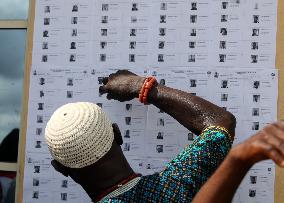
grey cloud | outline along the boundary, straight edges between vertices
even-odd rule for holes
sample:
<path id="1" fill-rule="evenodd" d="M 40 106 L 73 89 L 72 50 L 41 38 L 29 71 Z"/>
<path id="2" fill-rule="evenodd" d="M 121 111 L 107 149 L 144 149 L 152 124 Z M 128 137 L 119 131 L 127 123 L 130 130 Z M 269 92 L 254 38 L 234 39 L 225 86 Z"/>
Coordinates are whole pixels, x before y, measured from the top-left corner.
<path id="1" fill-rule="evenodd" d="M 25 41 L 26 31 L 24 30 L 0 30 L 0 43 L 1 41 L 0 50 L 0 75 L 4 76 L 5 78 L 9 78 L 13 79 L 18 78 L 22 78 L 23 76 L 24 65 L 25 57 Z"/>
<path id="2" fill-rule="evenodd" d="M 0 114 L 3 112 L 7 111 L 7 106 L 17 106 L 21 105 L 22 93 L 23 84 L 21 83 L 23 82 L 22 79 L 15 80 L 5 79 L 2 77 L 0 77 Z"/>
<path id="3" fill-rule="evenodd" d="M 22 79 L 17 79 L 12 80 L 10 79 L 6 79 L 0 76 L 0 142 L 12 129 L 17 127 L 18 129 L 20 126 L 20 116 L 22 101 L 21 102 L 22 96 Z"/>
<path id="4" fill-rule="evenodd" d="M 0 3 L 0 19 L 27 19 L 28 8 L 29 0 L 1 0 Z"/>

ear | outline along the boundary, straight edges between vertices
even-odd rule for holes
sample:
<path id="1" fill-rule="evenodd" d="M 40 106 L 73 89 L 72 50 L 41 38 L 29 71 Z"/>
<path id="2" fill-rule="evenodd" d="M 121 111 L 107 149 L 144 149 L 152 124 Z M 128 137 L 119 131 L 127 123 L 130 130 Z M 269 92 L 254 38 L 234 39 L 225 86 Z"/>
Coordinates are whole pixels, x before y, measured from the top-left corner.
<path id="1" fill-rule="evenodd" d="M 115 142 L 119 145 L 122 145 L 123 143 L 123 141 L 120 130 L 117 124 L 115 123 L 113 124 L 112 125 L 114 134 L 114 138 Z"/>
<path id="2" fill-rule="evenodd" d="M 57 161 L 56 160 L 52 160 L 51 163 L 51 164 L 54 168 L 54 169 L 66 177 L 68 177 L 68 169 L 63 165 Z"/>

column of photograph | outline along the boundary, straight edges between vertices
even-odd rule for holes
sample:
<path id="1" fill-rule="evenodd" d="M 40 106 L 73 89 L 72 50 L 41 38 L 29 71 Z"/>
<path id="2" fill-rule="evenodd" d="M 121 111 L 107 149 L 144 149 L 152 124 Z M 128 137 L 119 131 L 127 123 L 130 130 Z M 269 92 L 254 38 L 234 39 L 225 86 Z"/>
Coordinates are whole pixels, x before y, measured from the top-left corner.
<path id="1" fill-rule="evenodd" d="M 30 168 L 29 180 L 25 180 L 31 183 L 31 190 L 28 198 L 36 201 L 40 201 L 42 192 L 41 189 L 42 178 L 41 175 L 41 164 L 43 161 L 37 159 L 34 155 L 44 152 L 43 148 L 44 142 L 44 112 L 45 100 L 44 98 L 45 94 L 44 89 L 46 84 L 46 80 L 43 75 L 39 76 L 37 70 L 33 70 L 31 73 L 31 78 L 33 86 L 33 91 L 36 96 L 32 102 L 30 102 L 30 107 L 35 115 L 33 119 L 29 123 L 30 128 L 28 128 L 26 145 L 28 154 L 26 162 L 27 162 L 26 167 Z M 50 25 L 52 24 L 51 20 L 53 15 L 52 5 L 48 4 L 39 4 L 38 15 L 39 17 L 36 21 L 36 26 L 40 33 L 36 33 L 40 37 L 36 37 L 34 43 L 38 53 L 33 60 L 43 64 L 44 63 L 48 63 L 49 61 L 50 41 L 51 35 L 56 35 L 55 32 L 51 31 L 54 26 Z M 56 44 L 53 41 L 52 44 Z"/>
<path id="2" fill-rule="evenodd" d="M 43 23 L 44 29 L 43 27 L 42 33 L 43 41 L 41 42 L 42 44 L 42 50 L 43 54 L 41 56 L 41 62 L 45 63 L 48 62 L 48 54 L 46 53 L 49 48 L 49 40 L 48 40 L 50 36 L 50 27 L 49 29 L 50 24 L 50 20 L 51 6 L 49 5 L 45 5 L 43 8 L 44 12 L 44 16 Z"/>
<path id="3" fill-rule="evenodd" d="M 38 87 L 40 88 L 34 88 L 34 90 L 37 95 L 36 100 L 30 103 L 33 105 L 34 112 L 36 112 L 36 117 L 35 124 L 30 124 L 33 128 L 32 131 L 35 132 L 27 136 L 34 136 L 30 139 L 28 139 L 27 143 L 28 151 L 30 151 L 30 155 L 41 152 L 42 150 L 42 145 L 44 140 L 43 135 L 44 137 L 44 128 L 43 113 L 45 101 L 44 96 L 44 90 L 46 82 L 44 76 L 38 76 L 38 74 L 37 70 L 33 70 L 32 73 L 32 78 L 36 79 L 36 84 L 33 85 Z M 41 172 L 41 166 L 39 161 L 35 159 L 35 157 L 30 156 L 27 161 L 29 164 L 33 165 L 32 184 L 33 189 L 31 198 L 35 200 L 36 200 L 40 199 L 40 195 L 41 191 L 40 192 Z"/>
<path id="4" fill-rule="evenodd" d="M 161 2 L 160 4 L 160 8 L 159 25 L 158 30 L 159 28 L 159 34 L 158 32 L 159 38 L 158 45 L 159 52 L 156 59 L 159 63 L 163 63 L 165 60 L 165 54 L 162 52 L 165 48 L 166 41 L 165 38 L 167 29 L 166 27 L 167 19 L 167 15 L 168 3 L 166 2 Z"/>
<path id="5" fill-rule="evenodd" d="M 261 97 L 259 90 L 260 86 L 260 81 L 258 80 L 254 80 L 252 85 L 253 93 L 252 97 L 250 99 L 252 100 L 253 106 L 252 110 L 250 111 L 252 112 L 251 114 L 253 117 L 254 118 L 253 121 L 251 128 L 252 131 L 255 132 L 259 131 L 260 129 L 260 122 L 258 118 L 259 118 L 259 105 Z"/>
<path id="6" fill-rule="evenodd" d="M 180 66 L 188 66 L 192 68 L 204 68 L 208 66 L 210 55 L 211 48 L 210 44 L 211 42 L 212 28 L 212 24 L 210 24 L 211 17 L 210 14 L 210 5 L 212 8 L 215 3 L 212 4 L 210 1 L 202 1 L 190 0 L 183 3 L 181 7 L 181 15 L 179 20 L 181 23 L 179 27 L 180 38 L 178 47 L 181 53 L 179 54 L 181 58 Z"/>
<path id="7" fill-rule="evenodd" d="M 250 36 L 254 37 L 253 41 L 251 43 L 251 51 L 252 49 L 250 57 L 251 59 L 251 63 L 258 63 L 258 56 L 257 51 L 259 48 L 259 40 L 258 35 L 259 37 L 259 31 L 258 24 L 260 23 L 259 19 L 259 15 L 257 15 L 253 14 L 252 17 L 252 23 L 257 26 L 253 28 L 252 29 L 252 33 L 251 31 L 252 35 Z"/>
<path id="8" fill-rule="evenodd" d="M 89 66 L 91 62 L 91 47 L 92 45 L 91 40 L 93 23 L 94 10 L 92 1 L 72 2 L 66 1 L 65 10 L 66 8 L 66 28 L 67 28 L 65 33 L 62 37 L 63 55 L 63 64 L 70 66 Z"/>
<path id="9" fill-rule="evenodd" d="M 272 70 L 270 71 L 262 71 L 255 75 L 259 77 L 252 78 L 249 85 L 250 89 L 250 94 L 246 97 L 249 99 L 249 103 L 251 118 L 250 130 L 251 134 L 254 134 L 261 129 L 268 123 L 276 119 L 276 109 L 273 108 L 273 106 L 277 106 L 277 94 L 270 89 L 277 88 L 277 83 L 276 81 L 277 75 L 276 71 Z"/>
<path id="10" fill-rule="evenodd" d="M 277 94 L 272 90 L 277 89 L 277 71 L 273 70 L 261 70 L 259 69 L 255 72 L 251 71 L 247 71 L 247 80 L 243 87 L 246 87 L 247 94 L 244 95 L 244 103 L 243 107 L 244 111 L 242 129 L 244 130 L 242 136 L 238 136 L 240 141 L 247 139 L 255 134 L 265 126 L 273 121 L 277 120 L 277 111 L 275 107 L 277 106 Z M 274 195 L 269 195 L 269 191 L 273 194 L 274 178 L 274 164 L 271 160 L 267 160 L 256 165 L 252 167 L 242 183 L 239 188 L 240 194 L 244 202 L 273 202 L 273 196 Z"/>
<path id="11" fill-rule="evenodd" d="M 66 18 L 60 14 L 64 11 L 63 10 L 62 2 L 39 1 L 37 7 L 38 7 L 37 14 L 39 17 L 35 19 L 35 30 L 38 32 L 34 32 L 34 45 L 33 50 L 34 48 L 33 59 L 33 64 L 44 65 L 48 64 L 61 65 L 61 61 L 63 57 L 62 50 L 63 46 L 60 42 L 63 35 L 64 35 L 65 21 Z"/>
<path id="12" fill-rule="evenodd" d="M 78 36 L 78 18 L 79 8 L 78 4 L 72 4 L 70 9 L 71 15 L 72 15 L 70 19 L 71 29 L 71 39 L 72 37 L 70 44 L 66 45 L 69 47 L 65 47 L 66 50 L 70 50 L 70 53 L 68 57 L 70 63 L 75 63 L 77 59 L 76 51 L 77 47 L 76 40 Z"/>
<path id="13" fill-rule="evenodd" d="M 157 1 L 153 3 L 153 7 L 152 16 L 153 20 L 152 29 L 153 36 L 152 41 L 152 50 L 153 54 L 151 62 L 152 62 L 151 66 L 157 67 L 161 67 L 166 68 L 174 66 L 180 66 L 180 61 L 181 53 L 183 52 L 184 48 L 180 46 L 182 31 L 181 33 L 182 16 L 181 7 L 183 6 L 183 2 L 179 1 L 174 2 L 170 2 L 161 0 L 162 1 Z"/>
<path id="14" fill-rule="evenodd" d="M 129 39 L 129 63 L 135 63 L 136 61 L 136 54 L 135 50 L 137 50 L 137 22 L 138 24 L 137 14 L 140 9 L 138 3 L 134 1 L 135 2 L 129 2 L 129 3 L 131 6 L 129 11 L 130 15 L 129 17 L 130 22 Z M 126 19 L 128 16 L 126 17 L 125 15 Z M 127 130 L 126 132 L 128 132 Z"/>
<path id="15" fill-rule="evenodd" d="M 27 131 L 26 150 L 27 154 L 26 159 L 25 169 L 28 173 L 24 180 L 25 182 L 29 183 L 29 189 L 27 194 L 27 198 L 34 202 L 40 202 L 45 200 L 45 198 L 51 198 L 51 193 L 44 190 L 45 187 L 49 187 L 53 182 L 53 176 L 51 175 L 45 176 L 53 169 L 49 166 L 50 164 L 50 157 L 44 137 L 44 130 L 48 119 L 50 115 L 49 109 L 51 105 L 47 98 L 47 94 L 48 84 L 50 80 L 45 71 L 38 69 L 38 67 L 33 67 L 31 71 L 30 78 L 31 78 L 30 91 L 33 96 L 29 101 L 29 109 L 31 113 L 29 115 L 29 119 Z"/>
<path id="16" fill-rule="evenodd" d="M 249 25 L 251 25 L 250 30 L 252 31 L 249 33 L 250 35 L 251 42 L 250 47 L 251 50 L 249 55 L 248 53 L 249 60 L 251 64 L 255 64 L 257 67 L 257 65 L 259 61 L 259 42 L 264 40 L 262 39 L 260 40 L 260 19 L 260 15 L 258 14 L 259 4 L 257 3 L 255 3 L 253 9 L 252 7 L 253 11 L 250 15 L 252 16 L 248 16 L 249 18 Z"/>
<path id="17" fill-rule="evenodd" d="M 220 32 L 221 40 L 219 42 L 219 48 L 220 52 L 223 52 L 223 53 L 219 53 L 219 63 L 224 63 L 226 60 L 226 54 L 224 52 L 225 52 L 227 48 L 227 40 L 226 36 L 228 35 L 228 27 L 222 26 L 220 28 Z M 228 19 L 228 15 L 224 14 L 228 9 L 229 3 L 228 1 L 225 1 L 221 2 L 221 7 L 222 13 L 220 18 L 220 22 L 223 23 L 227 21 Z"/>
<path id="18" fill-rule="evenodd" d="M 102 36 L 98 38 L 100 38 L 99 45 L 100 50 L 99 57 L 99 62 L 101 63 L 105 63 L 107 60 L 107 55 L 106 50 L 109 49 L 109 43 L 106 39 L 108 35 L 109 30 L 108 29 L 110 9 L 110 5 L 107 3 L 102 3 L 99 5 L 100 9 L 100 19 L 96 19 L 100 22 L 97 22 L 101 25 L 100 36 Z"/>
<path id="19" fill-rule="evenodd" d="M 125 39 L 126 40 L 123 45 L 128 50 L 128 54 L 125 59 L 128 67 L 132 69 L 132 68 L 141 70 L 146 67 L 149 63 L 148 56 L 149 58 L 149 50 L 150 40 L 149 38 L 151 34 L 150 31 L 150 27 L 152 18 L 151 13 L 151 2 L 138 0 L 136 1 L 128 1 L 127 12 L 124 13 L 123 25 L 125 29 L 124 35 L 126 36 Z"/>
<path id="20" fill-rule="evenodd" d="M 123 21 L 122 29 L 126 29 L 122 32 L 124 36 L 121 47 L 128 51 L 126 57 L 123 53 L 122 62 L 126 64 L 128 68 L 135 72 L 140 71 L 147 67 L 148 43 L 149 25 L 151 16 L 147 15 L 150 4 L 146 1 L 127 1 L 127 5 L 124 6 L 126 10 L 123 15 Z M 144 143 L 144 125 L 141 125 L 141 123 L 145 123 L 145 116 L 143 119 L 140 115 L 146 114 L 145 108 L 132 101 L 132 102 L 123 103 L 124 107 L 124 118 L 122 127 L 122 131 L 124 142 L 122 149 L 127 158 L 130 162 L 131 165 L 136 164 L 131 162 L 133 157 L 138 156 L 143 159 L 143 150 L 142 150 Z M 133 106 L 135 107 L 136 113 L 133 112 L 132 107 Z M 141 113 L 137 113 L 137 111 L 141 111 Z"/>
<path id="21" fill-rule="evenodd" d="M 94 33 L 92 37 L 94 45 L 93 46 L 93 58 L 92 65 L 96 65 L 95 69 L 99 69 L 102 70 L 108 68 L 119 68 L 123 62 L 121 57 L 122 51 L 121 53 L 122 30 L 121 28 L 122 24 L 122 12 L 124 9 L 125 2 L 110 2 L 98 1 L 96 3 L 94 20 L 93 25 L 94 23 Z"/>
<path id="22" fill-rule="evenodd" d="M 267 6 L 263 3 L 255 1 L 256 2 L 251 3 L 249 9 L 252 11 L 246 16 L 248 20 L 247 25 L 249 30 L 248 37 L 249 41 L 245 44 L 248 49 L 247 56 L 247 60 L 251 67 L 257 67 L 264 68 L 268 66 L 274 68 L 274 60 L 273 55 L 275 52 L 275 48 L 272 43 L 275 39 L 275 27 L 273 23 L 274 22 L 273 18 L 276 18 L 275 14 L 271 12 L 273 11 L 273 4 L 267 5 Z"/>
<path id="23" fill-rule="evenodd" d="M 235 52 L 238 52 L 240 47 L 240 30 L 240 20 L 238 14 L 239 9 L 240 11 L 240 2 L 235 1 L 235 2 L 231 1 L 231 2 L 227 1 L 217 2 L 217 10 L 216 23 L 218 26 L 219 30 L 217 30 L 218 34 L 219 41 L 217 41 L 215 49 L 218 50 L 217 61 L 216 65 L 223 67 L 228 64 L 232 67 L 236 66 L 236 62 L 237 63 L 240 56 Z M 239 40 L 236 39 L 239 37 Z"/>
<path id="24" fill-rule="evenodd" d="M 189 52 L 187 60 L 188 63 L 192 65 L 192 64 L 196 63 L 196 51 L 195 53 L 196 47 L 197 36 L 198 16 L 198 6 L 197 1 L 190 1 L 188 4 L 188 13 L 190 13 L 188 17 L 189 17 L 188 22 L 189 20 L 190 28 L 189 39 L 188 44 Z"/>
<path id="25" fill-rule="evenodd" d="M 151 29 L 152 32 L 151 43 L 152 56 L 149 65 L 153 66 L 164 67 L 167 62 L 167 58 L 166 55 L 169 55 L 170 47 L 168 41 L 168 30 L 169 26 L 168 15 L 169 14 L 168 7 L 169 2 L 163 1 L 156 1 L 158 2 L 153 2 L 151 15 L 153 23 Z M 156 115 L 153 117 L 151 117 L 153 108 L 148 108 L 147 117 L 147 133 L 145 138 L 147 147 L 146 159 L 145 166 L 145 170 L 146 174 L 154 170 L 155 163 L 158 164 L 157 160 L 161 160 L 161 158 L 165 152 L 165 137 L 167 132 L 165 125 L 165 115 L 164 111 L 160 110 L 160 111 L 154 108 L 154 111 L 158 111 Z M 161 69 L 153 75 L 156 77 L 160 85 L 166 85 L 166 81 L 165 78 L 158 78 L 157 74 L 161 73 Z"/>

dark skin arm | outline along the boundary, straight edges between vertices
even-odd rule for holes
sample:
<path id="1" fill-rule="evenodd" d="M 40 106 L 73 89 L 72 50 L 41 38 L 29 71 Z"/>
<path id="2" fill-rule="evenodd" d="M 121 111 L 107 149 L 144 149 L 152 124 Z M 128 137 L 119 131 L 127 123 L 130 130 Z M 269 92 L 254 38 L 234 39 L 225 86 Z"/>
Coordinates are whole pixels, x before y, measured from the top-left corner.
<path id="1" fill-rule="evenodd" d="M 186 128 L 198 135 L 207 127 L 214 125 L 215 126 L 220 126 L 226 128 L 232 136 L 234 136 L 235 124 L 235 118 L 232 114 L 217 106 L 201 98 L 179 90 L 160 85 L 156 85 L 150 90 L 147 101 L 170 115 Z M 104 85 L 100 87 L 100 93 L 107 93 L 107 99 L 114 99 L 122 102 L 131 100 L 135 98 L 138 98 L 140 90 L 143 85 L 145 78 L 136 75 L 126 70 L 122 70 L 110 75 L 110 76 L 102 81 Z"/>
<path id="2" fill-rule="evenodd" d="M 236 191 L 242 180 L 250 168 L 256 163 L 260 161 L 268 159 L 272 159 L 275 163 L 281 167 L 284 167 L 284 122 L 277 122 L 269 125 L 255 135 L 244 142 L 238 145 L 232 149 L 227 157 L 216 171 L 212 176 L 203 186 L 195 197 L 192 203 L 217 203 L 229 203 L 231 202 Z"/>

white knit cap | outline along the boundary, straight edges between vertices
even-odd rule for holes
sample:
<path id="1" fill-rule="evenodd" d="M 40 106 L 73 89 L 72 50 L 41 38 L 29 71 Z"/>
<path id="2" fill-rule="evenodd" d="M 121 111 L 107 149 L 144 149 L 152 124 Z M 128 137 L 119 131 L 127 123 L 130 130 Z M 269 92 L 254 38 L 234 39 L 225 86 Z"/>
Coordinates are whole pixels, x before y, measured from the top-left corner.
<path id="1" fill-rule="evenodd" d="M 77 103 L 71 103 L 64 105 L 55 111 L 47 124 L 45 131 L 45 137 L 50 151 L 53 158 L 65 166 L 72 168 L 80 168 L 88 166 L 96 162 L 106 154 L 111 148 L 114 138 L 112 123 L 105 113 L 96 104 L 84 102 L 79 102 Z"/>

